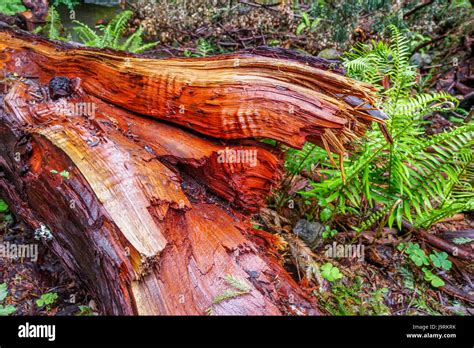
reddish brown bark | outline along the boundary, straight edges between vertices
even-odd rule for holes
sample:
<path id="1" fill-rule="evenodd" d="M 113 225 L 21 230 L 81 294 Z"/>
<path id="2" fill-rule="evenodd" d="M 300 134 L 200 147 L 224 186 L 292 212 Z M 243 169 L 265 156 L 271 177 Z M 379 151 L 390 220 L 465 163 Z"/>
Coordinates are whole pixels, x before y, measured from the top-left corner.
<path id="1" fill-rule="evenodd" d="M 274 58 L 259 54 L 245 53 L 219 57 L 185 60 L 153 60 L 115 52 L 74 47 L 63 43 L 54 43 L 0 25 L 0 67 L 4 72 L 0 128 L 0 193 L 7 199 L 15 214 L 34 229 L 45 228 L 51 231 L 52 239 L 44 241 L 95 295 L 103 312 L 109 314 L 205 314 L 210 307 L 215 314 L 322 314 L 313 298 L 303 291 L 283 267 L 272 235 L 252 230 L 249 214 L 263 206 L 266 197 L 279 182 L 282 166 L 282 153 L 253 138 L 267 137 L 300 147 L 306 139 L 320 142 L 329 149 L 341 152 L 348 141 L 365 130 L 373 116 L 347 100 L 349 94 L 368 104 L 371 89 L 313 64 L 303 64 L 297 56 Z M 249 290 L 218 303 L 214 300 L 231 287 L 225 280 L 230 275 Z M 257 161 L 220 160 L 226 149 L 256 154 Z M 82 104 L 94 107 L 71 115 L 63 110 Z"/>

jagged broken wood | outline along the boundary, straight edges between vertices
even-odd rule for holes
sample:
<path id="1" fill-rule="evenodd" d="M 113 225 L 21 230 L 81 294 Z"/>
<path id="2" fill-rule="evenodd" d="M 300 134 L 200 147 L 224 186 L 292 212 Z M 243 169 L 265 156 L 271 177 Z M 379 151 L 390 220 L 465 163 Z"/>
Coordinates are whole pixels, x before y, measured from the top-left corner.
<path id="1" fill-rule="evenodd" d="M 322 314 L 313 298 L 301 288 L 284 268 L 277 249 L 282 245 L 278 237 L 252 228 L 249 216 L 264 205 L 265 199 L 279 182 L 282 169 L 282 155 L 279 150 L 261 142 L 260 138 L 270 138 L 294 147 L 300 147 L 309 140 L 342 155 L 345 146 L 382 115 L 370 107 L 372 88 L 346 78 L 328 62 L 283 51 L 260 50 L 200 59 L 150 59 L 120 52 L 87 48 L 46 39 L 0 24 L 0 67 L 3 71 L 0 118 L 0 194 L 7 199 L 14 213 L 33 228 L 51 231 L 51 237 L 44 241 L 95 296 L 103 313 L 112 314 L 288 314 Z M 222 300 L 222 295 L 229 287 L 228 276 L 249 290 Z"/>

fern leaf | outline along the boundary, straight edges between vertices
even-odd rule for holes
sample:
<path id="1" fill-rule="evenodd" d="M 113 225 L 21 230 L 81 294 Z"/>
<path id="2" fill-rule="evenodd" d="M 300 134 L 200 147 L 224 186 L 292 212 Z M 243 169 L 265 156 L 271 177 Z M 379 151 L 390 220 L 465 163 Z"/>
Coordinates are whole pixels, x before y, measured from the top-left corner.
<path id="1" fill-rule="evenodd" d="M 85 44 L 88 46 L 97 46 L 101 39 L 99 35 L 87 25 L 81 22 L 75 20 L 72 22 L 76 24 L 79 26 L 74 27 L 74 29 L 78 35 L 80 40 Z"/>

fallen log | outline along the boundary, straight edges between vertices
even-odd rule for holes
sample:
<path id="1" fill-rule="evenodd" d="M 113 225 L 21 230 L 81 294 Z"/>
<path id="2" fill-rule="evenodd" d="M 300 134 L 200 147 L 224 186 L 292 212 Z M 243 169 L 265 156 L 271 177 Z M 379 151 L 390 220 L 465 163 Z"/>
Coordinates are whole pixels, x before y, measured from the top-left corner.
<path id="1" fill-rule="evenodd" d="M 373 119 L 380 122 L 379 115 L 369 107 L 372 89 L 334 72 L 299 61 L 296 54 L 288 59 L 249 52 L 208 58 L 155 60 L 110 50 L 99 50 L 48 40 L 0 24 L 0 68 L 3 72 L 0 88 L 0 193 L 9 203 L 15 215 L 32 227 L 38 237 L 58 255 L 64 264 L 94 295 L 102 312 L 106 314 L 269 314 L 322 314 L 314 299 L 301 288 L 284 268 L 273 237 L 261 231 L 255 233 L 250 224 L 250 214 L 264 205 L 265 197 L 278 185 L 282 168 L 282 153 L 260 142 L 258 138 L 271 138 L 299 148 L 308 139 L 340 154 L 351 139 L 363 133 Z"/>

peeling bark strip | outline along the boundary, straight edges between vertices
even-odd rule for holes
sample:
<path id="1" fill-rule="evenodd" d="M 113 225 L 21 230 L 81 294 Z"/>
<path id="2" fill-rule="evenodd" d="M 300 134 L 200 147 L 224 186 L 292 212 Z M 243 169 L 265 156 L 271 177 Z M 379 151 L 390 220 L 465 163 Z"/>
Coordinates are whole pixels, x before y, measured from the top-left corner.
<path id="1" fill-rule="evenodd" d="M 0 194 L 8 200 L 14 213 L 34 229 L 49 230 L 51 237 L 43 240 L 95 295 L 101 309 L 106 314 L 267 314 L 322 314 L 313 298 L 302 290 L 282 266 L 272 235 L 251 229 L 248 214 L 263 206 L 265 198 L 279 182 L 282 169 L 282 153 L 252 138 L 265 136 L 298 147 L 307 139 L 322 143 L 332 150 L 340 152 L 347 141 L 364 131 L 373 117 L 352 102 L 358 98 L 363 106 L 370 102 L 371 88 L 315 66 L 320 61 L 305 65 L 296 54 L 287 59 L 272 57 L 259 52 L 200 59 L 153 60 L 108 50 L 88 49 L 51 41 L 0 25 L 0 68 L 4 72 L 0 84 Z M 239 284 L 240 292 L 229 292 L 229 279 Z"/>

